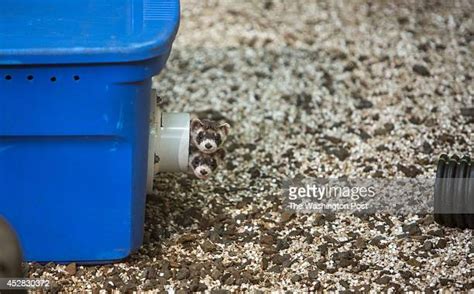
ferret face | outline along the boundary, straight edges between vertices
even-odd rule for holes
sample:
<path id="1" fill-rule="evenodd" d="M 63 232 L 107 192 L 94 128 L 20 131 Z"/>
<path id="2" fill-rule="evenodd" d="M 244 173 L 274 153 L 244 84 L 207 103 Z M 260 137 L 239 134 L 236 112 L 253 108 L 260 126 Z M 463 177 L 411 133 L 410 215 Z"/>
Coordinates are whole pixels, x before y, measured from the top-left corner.
<path id="1" fill-rule="evenodd" d="M 217 167 L 223 159 L 225 155 L 225 151 L 223 149 L 219 149 L 213 154 L 208 154 L 198 151 L 192 153 L 189 159 L 189 167 L 193 172 L 195 176 L 201 179 L 206 179 L 213 174 Z"/>
<path id="2" fill-rule="evenodd" d="M 215 153 L 225 140 L 227 138 L 230 128 L 229 124 L 225 123 L 220 124 L 209 120 L 205 120 L 193 119 L 191 122 L 191 138 L 192 144 L 202 152 L 207 153 Z"/>

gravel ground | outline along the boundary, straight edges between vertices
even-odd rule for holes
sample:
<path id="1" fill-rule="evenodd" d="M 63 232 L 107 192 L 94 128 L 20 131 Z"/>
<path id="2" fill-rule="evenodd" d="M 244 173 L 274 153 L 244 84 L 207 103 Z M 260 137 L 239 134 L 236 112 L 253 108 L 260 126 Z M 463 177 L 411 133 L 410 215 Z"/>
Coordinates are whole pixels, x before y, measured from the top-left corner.
<path id="1" fill-rule="evenodd" d="M 381 214 L 362 216 L 349 215 L 293 214 L 284 210 L 281 205 L 282 181 L 289 178 L 341 176 L 362 177 L 434 177 L 436 158 L 442 153 L 467 154 L 473 151 L 474 118 L 470 109 L 474 103 L 474 29 L 472 1 L 395 1 L 374 0 L 370 1 L 218 1 L 184 0 L 181 28 L 167 69 L 155 81 L 159 92 L 166 101 L 162 108 L 167 111 L 189 111 L 215 119 L 224 119 L 232 124 L 233 134 L 227 143 L 228 157 L 222 170 L 210 181 L 199 181 L 187 175 L 164 175 L 156 179 L 156 194 L 148 196 L 144 244 L 140 251 L 121 263 L 98 266 L 29 264 L 29 276 L 56 280 L 55 288 L 66 291 L 91 289 L 204 291 L 209 290 L 388 290 L 418 290 L 429 291 L 441 288 L 474 292 L 474 244 L 472 231 L 443 228 L 434 223 L 430 215 L 396 215 Z"/>

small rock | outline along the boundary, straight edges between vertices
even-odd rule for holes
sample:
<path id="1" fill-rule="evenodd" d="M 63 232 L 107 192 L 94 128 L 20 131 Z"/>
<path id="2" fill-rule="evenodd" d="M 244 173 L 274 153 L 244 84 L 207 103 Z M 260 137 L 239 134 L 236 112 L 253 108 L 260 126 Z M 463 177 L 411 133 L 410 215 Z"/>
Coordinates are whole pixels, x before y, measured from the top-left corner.
<path id="1" fill-rule="evenodd" d="M 326 235 L 322 238 L 327 242 L 333 244 L 337 244 L 339 243 L 337 239 L 336 241 L 336 239 L 329 235 Z"/>
<path id="2" fill-rule="evenodd" d="M 385 123 L 383 127 L 379 128 L 374 131 L 374 135 L 377 136 L 383 136 L 387 135 L 395 129 L 395 126 L 391 123 Z"/>
<path id="3" fill-rule="evenodd" d="M 297 274 L 295 275 L 291 278 L 292 283 L 293 282 L 294 283 L 298 282 L 302 280 L 302 277 L 299 275 Z"/>
<path id="4" fill-rule="evenodd" d="M 341 266 L 345 267 L 351 264 L 353 262 L 351 262 L 354 258 L 355 257 L 352 251 L 346 251 L 342 252 L 338 252 L 333 254 L 332 259 L 337 263 L 341 264 Z"/>
<path id="5" fill-rule="evenodd" d="M 385 122 L 384 127 L 387 131 L 388 132 L 390 132 L 394 130 L 395 128 L 395 127 L 393 123 L 386 123 Z"/>
<path id="6" fill-rule="evenodd" d="M 438 240 L 436 247 L 440 249 L 443 249 L 447 247 L 447 241 L 445 239 L 441 238 L 442 239 Z"/>
<path id="7" fill-rule="evenodd" d="M 427 51 L 430 49 L 430 44 L 426 42 L 424 43 L 422 43 L 417 46 L 419 50 L 426 52 Z"/>
<path id="8" fill-rule="evenodd" d="M 411 223 L 413 224 L 404 225 L 402 226 L 403 232 L 411 236 L 418 236 L 422 234 L 422 232 L 418 225 L 415 223 Z"/>
<path id="9" fill-rule="evenodd" d="M 420 169 L 413 165 L 405 166 L 401 164 L 397 164 L 397 169 L 403 173 L 408 177 L 410 178 L 414 178 L 419 175 L 423 173 Z"/>
<path id="10" fill-rule="evenodd" d="M 235 68 L 235 65 L 231 63 L 228 63 L 224 65 L 223 69 L 224 71 L 230 73 L 228 72 L 233 72 Z"/>
<path id="11" fill-rule="evenodd" d="M 266 0 L 264 3 L 264 9 L 269 10 L 271 10 L 273 8 L 274 4 L 272 0 Z"/>
<path id="12" fill-rule="evenodd" d="M 187 268 L 183 268 L 181 269 L 180 269 L 176 275 L 176 279 L 181 280 L 188 278 L 190 274 L 190 272 Z"/>
<path id="13" fill-rule="evenodd" d="M 423 121 L 424 120 L 416 116 L 411 116 L 409 119 L 410 122 L 415 125 L 420 125 Z"/>
<path id="14" fill-rule="evenodd" d="M 359 110 L 371 108 L 373 107 L 373 103 L 372 102 L 368 100 L 363 99 L 359 101 L 355 106 L 355 108 Z"/>
<path id="15" fill-rule="evenodd" d="M 120 288 L 120 292 L 123 293 L 132 293 L 137 290 L 137 285 L 133 283 L 129 283 L 131 282 L 124 284 L 124 286 Z"/>
<path id="16" fill-rule="evenodd" d="M 407 260 L 407 264 L 408 264 L 414 267 L 420 267 L 421 265 L 421 264 L 418 260 L 414 258 L 411 258 Z"/>
<path id="17" fill-rule="evenodd" d="M 215 280 L 219 280 L 222 276 L 222 272 L 217 269 L 213 269 L 211 272 L 211 277 Z"/>
<path id="18" fill-rule="evenodd" d="M 349 282 L 345 280 L 341 280 L 340 282 L 339 280 L 339 284 L 346 289 L 350 289 L 351 287 L 350 283 Z"/>
<path id="19" fill-rule="evenodd" d="M 261 267 L 264 271 L 265 270 L 268 268 L 269 263 L 268 259 L 264 258 L 263 258 L 261 263 Z"/>
<path id="20" fill-rule="evenodd" d="M 349 150 L 343 147 L 335 147 L 330 149 L 329 148 L 328 154 L 333 155 L 339 159 L 341 161 L 343 161 L 347 159 L 351 154 Z"/>
<path id="21" fill-rule="evenodd" d="M 361 249 L 365 249 L 367 246 L 367 240 L 363 239 L 365 238 L 360 237 L 358 238 L 357 238 L 354 244 L 356 248 Z"/>
<path id="22" fill-rule="evenodd" d="M 339 138 L 331 136 L 326 135 L 321 138 L 324 140 L 326 140 L 332 143 L 338 145 L 336 144 L 340 144 L 344 142 Z"/>
<path id="23" fill-rule="evenodd" d="M 415 73 L 421 76 L 428 77 L 431 75 L 430 72 L 426 66 L 419 64 L 417 64 L 412 67 L 414 68 L 412 68 Z"/>
<path id="24" fill-rule="evenodd" d="M 450 144 L 454 144 L 456 140 L 455 136 L 452 135 L 447 133 L 443 133 L 438 137 L 438 141 L 439 140 L 445 143 Z"/>
<path id="25" fill-rule="evenodd" d="M 454 267 L 458 265 L 459 264 L 459 260 L 451 259 L 447 261 L 447 265 L 450 266 Z"/>
<path id="26" fill-rule="evenodd" d="M 356 273 L 358 273 L 368 270 L 370 268 L 369 265 L 365 264 L 358 264 L 358 265 L 354 267 L 353 271 Z"/>
<path id="27" fill-rule="evenodd" d="M 371 166 L 365 166 L 363 170 L 363 172 L 367 172 L 365 173 L 372 171 L 373 169 L 373 167 Z"/>
<path id="28" fill-rule="evenodd" d="M 290 246 L 289 242 L 285 239 L 278 239 L 277 241 L 276 250 L 278 251 L 288 249 Z"/>
<path id="29" fill-rule="evenodd" d="M 177 243 L 181 243 L 181 244 L 195 241 L 196 239 L 197 241 L 197 236 L 195 235 L 190 234 L 186 234 L 182 236 L 177 240 Z"/>
<path id="30" fill-rule="evenodd" d="M 471 108 L 461 108 L 461 115 L 468 117 L 474 117 L 474 107 L 469 107 Z"/>
<path id="31" fill-rule="evenodd" d="M 399 16 L 397 19 L 398 23 L 401 25 L 405 25 L 409 23 L 410 22 L 409 17 L 405 16 Z"/>
<path id="32" fill-rule="evenodd" d="M 383 242 L 385 239 L 381 236 L 376 236 L 370 241 L 370 245 L 373 245 L 381 249 L 388 247 L 386 246 L 388 245 Z"/>
<path id="33" fill-rule="evenodd" d="M 272 262 L 277 265 L 288 265 L 290 264 L 291 256 L 288 254 L 281 255 L 277 254 L 272 258 Z"/>
<path id="34" fill-rule="evenodd" d="M 316 265 L 318 268 L 318 269 L 322 270 L 326 270 L 327 267 L 324 261 L 321 260 L 317 262 Z"/>
<path id="35" fill-rule="evenodd" d="M 452 283 L 453 281 L 452 279 L 444 278 L 440 278 L 439 281 L 442 286 L 447 286 L 447 285 Z"/>
<path id="36" fill-rule="evenodd" d="M 71 263 L 66 266 L 65 271 L 70 275 L 75 275 L 77 270 L 77 268 L 76 263 Z"/>
<path id="37" fill-rule="evenodd" d="M 151 267 L 150 267 L 146 269 L 146 278 L 150 280 L 153 280 L 157 278 L 158 276 L 157 270 L 155 268 Z"/>
<path id="38" fill-rule="evenodd" d="M 282 266 L 278 265 L 276 265 L 272 267 L 267 271 L 271 272 L 276 273 L 281 273 L 282 269 L 283 269 Z"/>
<path id="39" fill-rule="evenodd" d="M 318 272 L 315 270 L 312 270 L 308 271 L 308 279 L 312 281 L 317 280 L 318 278 Z"/>
<path id="40" fill-rule="evenodd" d="M 348 62 L 345 66 L 343 70 L 346 71 L 352 71 L 357 68 L 357 64 L 353 61 L 349 61 L 351 62 Z"/>
<path id="41" fill-rule="evenodd" d="M 383 144 L 380 145 L 376 147 L 376 151 L 380 151 L 379 152 L 390 150 L 388 147 Z M 375 131 L 374 136 L 376 132 L 377 133 L 378 130 Z"/>
<path id="42" fill-rule="evenodd" d="M 329 249 L 328 248 L 328 244 L 322 244 L 318 246 L 318 249 L 321 255 L 325 255 L 327 254 Z"/>
<path id="43" fill-rule="evenodd" d="M 432 230 L 428 232 L 428 234 L 433 236 L 442 237 L 444 236 L 444 230 L 442 229 L 434 229 L 436 230 Z"/>
<path id="44" fill-rule="evenodd" d="M 261 172 L 259 167 L 251 167 L 248 172 L 249 172 L 250 176 L 251 179 L 260 178 L 261 176 Z"/>
<path id="45" fill-rule="evenodd" d="M 210 240 L 206 240 L 199 246 L 206 252 L 212 252 L 216 250 L 216 245 L 209 241 Z"/>
<path id="46" fill-rule="evenodd" d="M 367 141 L 367 140 L 372 138 L 372 136 L 364 130 L 363 129 L 359 129 L 359 133 L 357 134 L 363 141 Z"/>
<path id="47" fill-rule="evenodd" d="M 429 143 L 425 141 L 422 146 L 422 152 L 426 154 L 432 154 L 434 150 L 432 146 Z"/>
<path id="48" fill-rule="evenodd" d="M 410 279 L 412 276 L 413 278 L 413 276 L 412 272 L 405 270 L 403 270 L 399 272 L 401 277 L 405 279 Z"/>
<path id="49" fill-rule="evenodd" d="M 266 245 L 273 245 L 275 242 L 275 238 L 273 236 L 269 235 L 264 235 L 266 236 L 262 236 L 260 240 L 260 243 Z"/>
<path id="50" fill-rule="evenodd" d="M 386 229 L 385 225 L 379 225 L 375 226 L 375 229 L 381 233 L 383 233 L 387 230 Z"/>
<path id="51" fill-rule="evenodd" d="M 392 279 L 388 276 L 382 276 L 375 280 L 376 283 L 379 284 L 383 285 L 388 284 L 391 280 Z"/>
<path id="52" fill-rule="evenodd" d="M 280 219 L 282 223 L 286 223 L 293 218 L 294 218 L 295 214 L 296 213 L 285 211 L 281 214 L 281 219 Z"/>
<path id="53" fill-rule="evenodd" d="M 193 292 L 201 292 L 207 290 L 208 288 L 205 284 L 198 282 L 200 281 L 196 279 L 191 282 L 190 289 Z"/>
<path id="54" fill-rule="evenodd" d="M 423 250 L 427 251 L 431 251 L 434 247 L 434 244 L 430 241 L 428 240 L 424 242 L 423 246 Z"/>

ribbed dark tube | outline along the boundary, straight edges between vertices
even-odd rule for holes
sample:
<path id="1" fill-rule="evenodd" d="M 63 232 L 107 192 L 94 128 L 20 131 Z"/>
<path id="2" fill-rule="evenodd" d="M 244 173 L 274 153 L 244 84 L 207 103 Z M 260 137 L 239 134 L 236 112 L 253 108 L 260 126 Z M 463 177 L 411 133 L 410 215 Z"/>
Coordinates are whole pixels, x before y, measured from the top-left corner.
<path id="1" fill-rule="evenodd" d="M 434 202 L 434 218 L 437 223 L 450 227 L 457 227 L 463 229 L 467 228 L 474 229 L 474 163 L 468 155 L 461 158 L 455 155 L 450 158 L 446 155 L 441 155 L 438 163 L 436 176 Z"/>

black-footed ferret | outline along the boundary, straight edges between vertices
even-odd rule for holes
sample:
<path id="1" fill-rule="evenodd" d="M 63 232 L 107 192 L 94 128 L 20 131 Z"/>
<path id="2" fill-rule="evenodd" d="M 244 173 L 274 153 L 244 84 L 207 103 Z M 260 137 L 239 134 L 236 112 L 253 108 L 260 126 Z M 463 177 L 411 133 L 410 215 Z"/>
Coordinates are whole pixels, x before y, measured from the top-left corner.
<path id="1" fill-rule="evenodd" d="M 204 153 L 210 154 L 216 152 L 226 139 L 229 134 L 230 130 L 230 125 L 227 123 L 220 123 L 213 121 L 205 119 L 201 120 L 197 118 L 193 118 L 191 122 L 190 140 L 192 145 Z"/>

